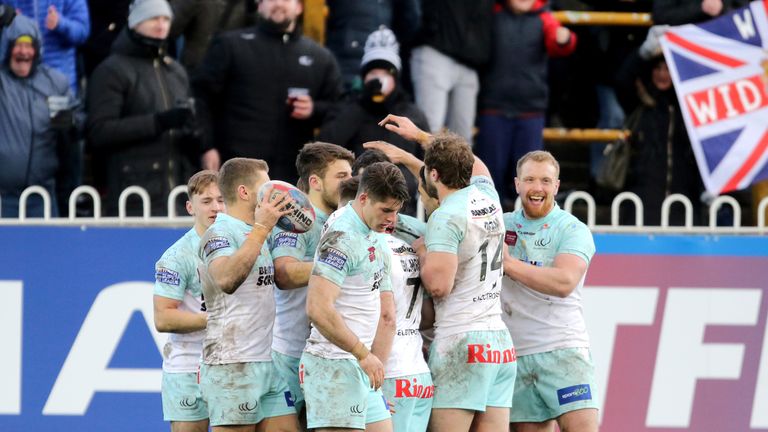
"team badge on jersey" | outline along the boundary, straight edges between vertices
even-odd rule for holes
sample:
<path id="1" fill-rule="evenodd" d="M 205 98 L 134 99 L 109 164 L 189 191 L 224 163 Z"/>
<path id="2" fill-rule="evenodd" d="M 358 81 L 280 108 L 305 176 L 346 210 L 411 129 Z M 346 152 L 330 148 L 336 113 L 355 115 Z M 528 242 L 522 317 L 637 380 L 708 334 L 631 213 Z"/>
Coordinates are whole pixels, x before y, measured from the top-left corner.
<path id="1" fill-rule="evenodd" d="M 204 247 L 204 252 L 206 256 L 208 256 L 215 251 L 226 247 L 230 247 L 230 243 L 228 239 L 224 237 L 213 237 L 207 241 Z"/>
<path id="2" fill-rule="evenodd" d="M 504 241 L 507 245 L 511 246 L 515 246 L 517 241 L 517 232 L 515 231 L 508 230 L 505 232 L 505 236 Z"/>
<path id="3" fill-rule="evenodd" d="M 179 273 L 175 271 L 165 268 L 161 267 L 156 270 L 155 277 L 157 282 L 160 283 L 177 286 L 180 284 L 180 280 Z"/>

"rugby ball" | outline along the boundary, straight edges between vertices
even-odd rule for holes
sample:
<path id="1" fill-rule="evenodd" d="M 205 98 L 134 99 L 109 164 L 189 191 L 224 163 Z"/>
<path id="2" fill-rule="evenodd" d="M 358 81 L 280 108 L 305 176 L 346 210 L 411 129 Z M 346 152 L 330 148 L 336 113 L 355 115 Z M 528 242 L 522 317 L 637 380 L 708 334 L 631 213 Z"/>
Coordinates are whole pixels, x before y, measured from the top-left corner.
<path id="1" fill-rule="evenodd" d="M 290 204 L 293 208 L 293 212 L 279 218 L 276 225 L 286 231 L 297 233 L 303 233 L 310 230 L 315 220 L 315 214 L 314 209 L 308 197 L 300 189 L 289 183 L 277 180 L 272 180 L 262 185 L 259 190 L 257 196 L 260 203 L 263 200 L 264 194 L 272 188 L 272 194 L 271 199 L 279 193 L 287 191 L 294 202 Z"/>

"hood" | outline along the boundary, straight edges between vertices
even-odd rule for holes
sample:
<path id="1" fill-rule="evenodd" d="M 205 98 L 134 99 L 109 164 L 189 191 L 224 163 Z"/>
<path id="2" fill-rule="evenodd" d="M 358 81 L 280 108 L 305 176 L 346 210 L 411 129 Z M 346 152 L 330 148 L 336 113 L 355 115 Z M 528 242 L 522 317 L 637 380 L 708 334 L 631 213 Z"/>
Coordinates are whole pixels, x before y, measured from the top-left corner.
<path id="1" fill-rule="evenodd" d="M 0 54 L 4 67 L 8 64 L 12 45 L 19 36 L 28 35 L 32 37 L 35 48 L 35 64 L 39 64 L 42 55 L 40 42 L 41 36 L 38 26 L 32 19 L 22 15 L 17 15 L 9 26 L 5 28 L 0 39 Z"/>

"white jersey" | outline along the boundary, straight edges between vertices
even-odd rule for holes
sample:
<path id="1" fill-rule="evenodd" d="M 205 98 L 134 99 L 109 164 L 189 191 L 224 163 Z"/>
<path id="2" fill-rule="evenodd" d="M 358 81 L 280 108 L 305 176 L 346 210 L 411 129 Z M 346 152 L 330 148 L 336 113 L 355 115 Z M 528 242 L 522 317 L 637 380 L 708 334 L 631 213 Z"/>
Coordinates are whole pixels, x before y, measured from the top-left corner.
<path id="1" fill-rule="evenodd" d="M 279 353 L 296 358 L 300 357 L 310 332 L 310 325 L 306 311 L 307 287 L 284 290 L 278 287 L 275 291 L 276 315 L 273 337 L 272 349 Z M 310 231 L 299 234 L 285 231 L 277 227 L 273 230 L 270 240 L 270 250 L 274 260 L 283 257 L 292 257 L 299 261 L 312 262 L 320 237 L 324 223 L 328 216 L 320 208 L 314 207 L 316 218 Z"/>
<path id="2" fill-rule="evenodd" d="M 332 214 L 333 221 L 328 226 L 319 243 L 314 260 L 313 274 L 321 277 L 337 285 L 340 289 L 340 293 L 334 304 L 336 311 L 340 314 L 346 325 L 369 350 L 371 348 L 380 316 L 380 292 L 391 291 L 391 281 L 386 276 L 389 272 L 390 264 L 388 248 L 379 234 L 373 231 L 364 223 L 353 209 L 349 208 L 335 218 Z M 354 359 L 353 355 L 333 344 L 313 325 L 304 351 L 326 359 Z"/>
<path id="3" fill-rule="evenodd" d="M 179 311 L 194 313 L 199 313 L 206 310 L 203 300 L 201 286 L 197 269 L 201 261 L 198 255 L 200 237 L 193 228 L 186 233 L 165 252 L 155 265 L 155 280 L 154 294 L 160 296 L 180 301 Z M 166 344 L 163 349 L 163 371 L 170 373 L 188 373 L 198 371 L 205 331 L 201 330 L 184 334 L 170 333 Z"/>
<path id="4" fill-rule="evenodd" d="M 203 363 L 211 365 L 250 362 L 271 361 L 272 330 L 275 318 L 274 280 L 274 271 L 272 259 L 266 243 L 262 246 L 261 252 L 245 281 L 231 294 L 226 294 L 214 285 L 206 269 L 215 259 L 232 255 L 240 248 L 253 228 L 244 222 L 221 212 L 215 221 L 202 238 L 200 251 L 204 264 L 201 275 L 208 313 L 208 324 L 203 349 Z"/>
<path id="5" fill-rule="evenodd" d="M 419 328 L 421 321 L 421 308 L 423 300 L 423 292 L 419 275 L 419 260 L 413 248 L 407 243 L 388 234 L 387 241 L 391 254 L 391 268 L 390 277 L 396 305 L 396 331 L 390 355 L 386 367 L 385 378 L 393 378 L 430 372 L 422 352 L 423 343 Z"/>
<path id="6" fill-rule="evenodd" d="M 501 206 L 492 183 L 488 177 L 473 177 L 470 185 L 449 195 L 434 212 L 428 222 L 425 240 L 428 252 L 444 252 L 458 255 L 458 266 L 452 290 L 445 298 L 435 300 L 435 339 L 472 331 L 498 330 L 507 329 L 501 318 L 500 298 L 503 268 L 502 263 L 504 227 Z"/>
<path id="7" fill-rule="evenodd" d="M 556 349 L 589 347 L 589 340 L 583 315 L 581 292 L 586 272 L 572 293 L 564 298 L 543 294 L 509 278 L 505 278 L 502 296 L 503 318 L 515 343 L 518 356 L 552 351 Z M 570 254 L 581 257 L 588 265 L 596 250 L 591 233 L 585 225 L 569 213 L 562 210 L 556 205 L 543 219 L 527 220 L 521 210 L 505 214 L 506 236 L 511 256 L 531 265 L 550 267 L 558 254 Z"/>

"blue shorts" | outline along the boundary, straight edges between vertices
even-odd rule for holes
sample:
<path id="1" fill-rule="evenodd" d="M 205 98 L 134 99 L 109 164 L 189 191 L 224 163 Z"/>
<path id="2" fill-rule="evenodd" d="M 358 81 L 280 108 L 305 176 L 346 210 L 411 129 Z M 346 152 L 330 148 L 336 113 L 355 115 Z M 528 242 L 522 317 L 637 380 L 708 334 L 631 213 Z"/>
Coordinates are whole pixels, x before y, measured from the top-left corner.
<path id="1" fill-rule="evenodd" d="M 300 380 L 305 399 L 307 415 L 307 425 L 309 429 L 330 427 L 339 428 L 365 429 L 365 425 L 385 420 L 390 418 L 389 408 L 380 390 L 372 390 L 369 379 L 356 360 L 348 359 L 325 359 L 304 352 L 301 358 L 300 371 Z"/>
<path id="2" fill-rule="evenodd" d="M 287 385 L 275 368 L 272 362 L 260 362 L 237 363 L 221 365 L 201 365 L 200 385 L 203 397 L 208 405 L 210 424 L 212 426 L 257 424 L 265 418 L 296 414 L 293 406 L 290 392 Z"/>
<path id="3" fill-rule="evenodd" d="M 392 414 L 393 430 L 399 432 L 425 432 L 428 425 L 432 407 L 434 389 L 430 372 L 412 375 L 385 379 L 382 387 L 382 391 L 386 400 L 393 404 L 394 414 Z"/>
<path id="4" fill-rule="evenodd" d="M 197 379 L 198 375 L 194 372 L 190 373 L 173 373 L 163 372 L 162 379 L 162 389 L 161 391 L 164 421 L 196 421 L 203 420 L 208 418 L 208 409 L 207 404 L 203 401 L 201 391 Z"/>
<path id="5" fill-rule="evenodd" d="M 518 357 L 518 377 L 514 389 L 514 404 L 510 416 L 510 422 L 540 422 L 556 418 L 565 413 L 576 410 L 590 408 L 598 409 L 598 404 L 594 397 L 594 369 L 589 348 L 568 348 Z"/>
<path id="6" fill-rule="evenodd" d="M 435 389 L 433 408 L 456 408 L 484 412 L 487 407 L 511 408 L 514 382 L 516 374 L 516 357 L 511 337 L 506 329 L 490 331 L 471 331 L 434 340 L 430 348 L 429 364 Z"/>
<path id="7" fill-rule="evenodd" d="M 299 370 L 300 358 L 289 356 L 272 350 L 272 357 L 276 369 L 286 382 L 290 390 L 296 412 L 299 414 L 304 405 L 304 398 L 299 381 Z"/>

